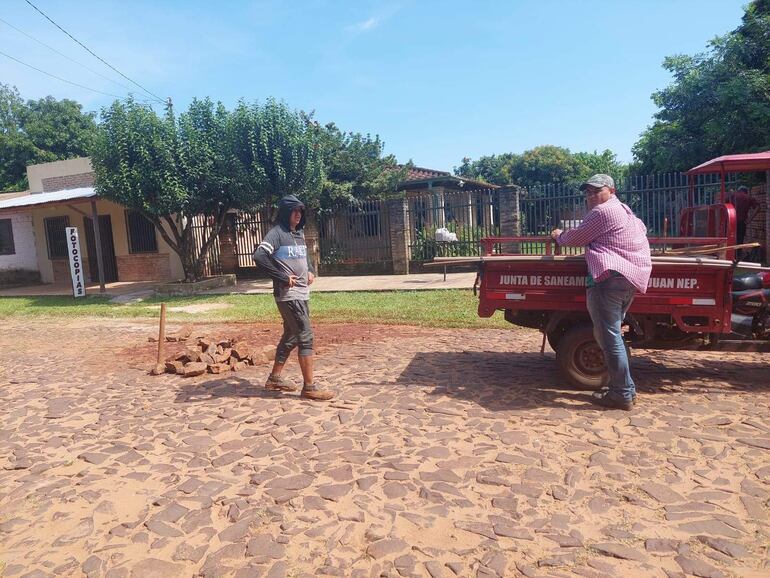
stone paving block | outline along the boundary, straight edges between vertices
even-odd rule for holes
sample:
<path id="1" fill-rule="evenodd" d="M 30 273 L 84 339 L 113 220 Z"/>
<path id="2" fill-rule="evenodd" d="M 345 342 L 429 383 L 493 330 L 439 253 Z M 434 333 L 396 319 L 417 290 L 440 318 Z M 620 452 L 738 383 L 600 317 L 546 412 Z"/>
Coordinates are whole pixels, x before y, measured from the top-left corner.
<path id="1" fill-rule="evenodd" d="M 742 575 L 768 565 L 755 540 L 766 524 L 770 494 L 770 456 L 763 445 L 770 437 L 766 392 L 753 386 L 767 377 L 759 355 L 639 351 L 633 361 L 641 401 L 630 415 L 599 411 L 585 403 L 585 394 L 564 389 L 556 381 L 552 358 L 539 356 L 540 334 L 515 328 L 470 330 L 318 325 L 319 377 L 332 376 L 340 397 L 331 404 L 307 404 L 292 395 L 262 391 L 266 367 L 191 379 L 145 375 L 154 358 L 146 324 L 123 320 L 89 320 L 87 332 L 72 331 L 82 320 L 44 325 L 5 319 L 12 346 L 0 336 L 0 365 L 13 380 L 0 391 L 5 421 L 0 429 L 0 449 L 7 458 L 0 466 L 0 529 L 7 575 L 100 574 L 115 578 L 181 569 L 184 576 L 332 576 L 586 576 L 667 574 Z M 69 358 L 52 351 L 41 360 L 22 364 L 7 353 L 14 348 L 34 349 L 41 335 L 66 342 L 81 355 Z M 281 327 L 243 325 L 251 351 L 276 344 Z M 300 376 L 293 358 L 286 370 L 294 380 Z M 32 555 L 46 562 L 29 565 Z"/>

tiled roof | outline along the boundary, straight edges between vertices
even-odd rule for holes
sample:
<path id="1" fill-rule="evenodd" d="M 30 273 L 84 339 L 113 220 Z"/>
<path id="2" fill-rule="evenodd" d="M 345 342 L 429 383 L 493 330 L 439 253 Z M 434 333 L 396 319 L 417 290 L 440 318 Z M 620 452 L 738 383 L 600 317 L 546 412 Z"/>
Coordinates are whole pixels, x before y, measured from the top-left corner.
<path id="1" fill-rule="evenodd" d="M 438 177 L 452 176 L 449 172 L 435 170 L 419 167 L 411 167 L 408 171 L 407 175 L 404 181 L 414 181 L 428 179 Z"/>
<path id="2" fill-rule="evenodd" d="M 471 187 L 475 189 L 496 189 L 500 186 L 481 181 L 453 175 L 449 172 L 430 169 L 422 167 L 409 167 L 405 178 L 399 183 L 398 190 L 411 190 L 415 187 L 421 188 L 432 181 L 437 185 L 441 183 L 446 186 Z M 399 168 L 403 168 L 402 164 Z"/>

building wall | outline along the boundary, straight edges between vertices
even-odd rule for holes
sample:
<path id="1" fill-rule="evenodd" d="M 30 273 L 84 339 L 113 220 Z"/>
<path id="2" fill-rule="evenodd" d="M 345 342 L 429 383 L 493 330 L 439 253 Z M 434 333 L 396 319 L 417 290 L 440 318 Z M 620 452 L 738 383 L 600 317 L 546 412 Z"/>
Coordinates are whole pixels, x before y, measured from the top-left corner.
<path id="1" fill-rule="evenodd" d="M 19 212 L 17 213 L 0 213 L 0 219 L 10 219 L 13 233 L 14 249 L 15 253 L 11 255 L 0 255 L 0 284 L 21 282 L 25 279 L 31 280 L 37 279 L 38 263 L 37 253 L 35 249 L 35 235 L 32 223 L 32 215 L 28 212 Z"/>
<path id="2" fill-rule="evenodd" d="M 164 281 L 183 278 L 181 263 L 176 254 L 168 246 L 157 232 L 158 253 L 130 254 L 129 249 L 125 207 L 110 201 L 98 200 L 96 204 L 99 215 L 110 215 L 119 281 Z M 69 267 L 67 259 L 57 259 L 53 261 L 49 258 L 45 231 L 44 218 L 68 216 L 70 225 L 78 228 L 81 250 L 84 254 L 84 270 L 88 276 L 90 260 L 97 257 L 88 254 L 85 232 L 84 217 L 91 216 L 91 202 L 80 202 L 37 207 L 32 210 L 32 216 L 41 280 L 46 283 L 66 284 L 70 282 L 69 275 Z M 90 281 L 98 283 L 98 278 Z"/>
<path id="3" fill-rule="evenodd" d="M 43 178 L 42 181 L 43 192 L 49 192 L 94 186 L 95 174 L 90 172 L 71 175 Z"/>
<path id="4" fill-rule="evenodd" d="M 116 256 L 120 281 L 138 281 L 157 280 L 168 281 L 172 279 L 170 264 L 171 259 L 169 253 L 141 253 L 143 254 L 121 255 Z M 177 279 L 184 276 L 181 271 L 173 278 Z"/>
<path id="5" fill-rule="evenodd" d="M 86 157 L 77 158 L 28 166 L 27 170 L 30 192 L 35 193 L 75 188 L 83 186 L 92 186 L 93 182 L 93 177 L 91 177 L 91 184 L 73 184 L 70 186 L 61 186 L 57 188 L 53 179 L 62 179 L 62 177 L 80 176 L 82 178 L 78 182 L 83 182 L 82 175 L 87 174 L 93 175 L 93 170 L 91 164 L 90 159 Z M 44 180 L 48 180 L 48 188 L 44 188 Z"/>
<path id="6" fill-rule="evenodd" d="M 156 231 L 158 249 L 157 253 L 130 254 L 129 249 L 127 225 L 124 207 L 111 201 L 98 200 L 96 204 L 99 215 L 110 215 L 119 281 L 164 281 L 184 278 L 180 259 Z M 85 273 L 90 275 L 89 262 L 97 256 L 88 254 L 85 232 L 84 217 L 92 214 L 90 201 L 41 206 L 31 209 L 31 227 L 34 232 L 34 241 L 29 244 L 35 248 L 41 280 L 47 283 L 70 283 L 68 259 L 57 259 L 53 261 L 49 258 L 45 232 L 44 219 L 49 217 L 68 216 L 70 225 L 78 228 Z M 93 186 L 95 177 L 89 157 L 80 157 L 66 160 L 29 166 L 27 171 L 31 194 Z"/>

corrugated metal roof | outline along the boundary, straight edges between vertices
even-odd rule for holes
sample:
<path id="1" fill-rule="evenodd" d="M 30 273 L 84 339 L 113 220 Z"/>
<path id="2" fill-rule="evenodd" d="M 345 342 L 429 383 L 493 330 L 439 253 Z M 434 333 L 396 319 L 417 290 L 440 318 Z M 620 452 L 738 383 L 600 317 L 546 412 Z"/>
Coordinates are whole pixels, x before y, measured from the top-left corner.
<path id="1" fill-rule="evenodd" d="M 30 195 L 29 189 L 24 191 L 16 191 L 0 192 L 0 202 L 3 201 L 22 196 Z"/>
<path id="2" fill-rule="evenodd" d="M 69 201 L 94 197 L 97 195 L 93 187 L 85 187 L 81 188 L 42 193 L 30 194 L 10 199 L 0 201 L 0 210 L 15 208 L 31 207 L 39 205 Z"/>

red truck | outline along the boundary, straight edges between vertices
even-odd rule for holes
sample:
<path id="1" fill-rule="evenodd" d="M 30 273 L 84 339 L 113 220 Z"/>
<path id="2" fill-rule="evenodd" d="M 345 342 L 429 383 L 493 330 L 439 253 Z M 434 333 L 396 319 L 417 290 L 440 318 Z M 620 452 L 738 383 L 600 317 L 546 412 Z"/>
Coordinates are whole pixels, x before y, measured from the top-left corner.
<path id="1" fill-rule="evenodd" d="M 653 252 L 658 248 L 712 251 L 714 258 L 662 257 L 653 258 L 653 270 L 646 294 L 637 295 L 625 320 L 627 327 L 624 338 L 629 348 L 740 351 L 770 351 L 770 270 L 758 267 L 746 274 L 736 274 L 735 250 L 717 248 L 735 246 L 736 217 L 733 205 L 723 202 L 714 205 L 690 207 L 682 210 L 677 237 L 649 238 Z M 568 384 L 581 389 L 597 389 L 606 384 L 607 375 L 602 352 L 593 338 L 591 321 L 586 308 L 586 262 L 581 256 L 560 255 L 556 243 L 542 237 L 494 237 L 481 240 L 484 254 L 478 266 L 479 316 L 489 317 L 500 309 L 511 324 L 540 329 L 555 352 L 560 373 Z M 721 157 L 714 167 L 723 174 L 721 201 L 725 198 L 724 173 L 744 170 L 729 162 L 731 157 Z M 534 243 L 544 247 L 544 255 L 526 255 L 515 251 L 515 247 Z M 769 152 L 758 161 L 763 170 L 770 170 Z M 514 247 L 514 252 L 492 254 L 494 247 Z M 689 172 L 711 169 L 709 162 Z"/>

